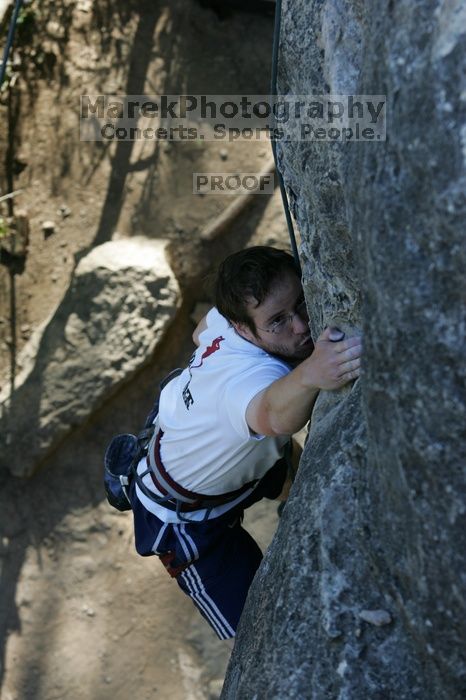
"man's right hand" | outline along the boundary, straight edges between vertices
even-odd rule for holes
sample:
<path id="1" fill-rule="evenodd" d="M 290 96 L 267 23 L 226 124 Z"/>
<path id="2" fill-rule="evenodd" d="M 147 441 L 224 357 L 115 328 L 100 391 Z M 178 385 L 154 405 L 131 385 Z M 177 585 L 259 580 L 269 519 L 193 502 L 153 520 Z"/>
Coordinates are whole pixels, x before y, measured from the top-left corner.
<path id="1" fill-rule="evenodd" d="M 333 390 L 338 389 L 359 376 L 362 350 L 362 341 L 360 335 L 346 339 L 340 330 L 333 328 L 326 328 L 320 336 L 310 357 L 303 361 L 287 375 L 276 381 L 253 398 L 246 411 L 246 419 L 251 431 L 259 435 L 290 435 L 302 428 L 309 419 L 311 411 L 319 390 Z"/>
<path id="2" fill-rule="evenodd" d="M 302 362 L 301 366 L 304 371 L 304 381 L 311 387 L 326 390 L 333 390 L 338 389 L 359 376 L 362 351 L 362 336 L 356 336 L 340 340 L 338 338 L 344 338 L 344 334 L 336 328 L 327 327 L 316 341 L 314 350 L 310 357 Z"/>

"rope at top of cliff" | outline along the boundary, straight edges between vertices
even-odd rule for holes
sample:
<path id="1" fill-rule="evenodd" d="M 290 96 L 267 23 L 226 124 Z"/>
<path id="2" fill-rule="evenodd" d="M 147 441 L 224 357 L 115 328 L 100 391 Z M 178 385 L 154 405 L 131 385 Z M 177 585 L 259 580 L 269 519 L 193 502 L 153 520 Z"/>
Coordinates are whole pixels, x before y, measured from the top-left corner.
<path id="1" fill-rule="evenodd" d="M 9 55 L 13 41 L 15 31 L 20 9 L 23 3 L 23 0 L 16 0 L 15 5 L 10 22 L 8 34 L 6 43 L 3 55 L 2 63 L 0 67 L 0 89 L 2 85 L 4 80 Z"/>
<path id="2" fill-rule="evenodd" d="M 290 240 L 292 252 L 297 265 L 300 270 L 300 263 L 295 234 L 289 206 L 288 198 L 283 178 L 279 169 L 277 155 L 277 145 L 274 132 L 272 132 L 271 143 L 279 184 Z M 277 74 L 280 34 L 281 22 L 281 0 L 276 0 L 272 61 L 271 84 L 271 95 L 273 99 L 277 94 Z"/>

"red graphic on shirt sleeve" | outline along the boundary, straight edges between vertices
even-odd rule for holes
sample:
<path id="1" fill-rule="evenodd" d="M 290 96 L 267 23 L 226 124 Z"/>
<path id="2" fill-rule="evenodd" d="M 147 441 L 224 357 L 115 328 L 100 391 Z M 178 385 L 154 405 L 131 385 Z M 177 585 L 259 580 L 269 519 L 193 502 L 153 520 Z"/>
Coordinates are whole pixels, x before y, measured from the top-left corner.
<path id="1" fill-rule="evenodd" d="M 214 339 L 211 345 L 207 347 L 205 351 L 202 355 L 201 359 L 204 359 L 220 349 L 220 343 L 225 339 L 221 336 L 215 339 Z"/>
<path id="2" fill-rule="evenodd" d="M 201 357 L 201 362 L 197 365 L 191 365 L 190 369 L 198 368 L 203 364 L 203 360 L 205 359 L 220 349 L 220 343 L 225 340 L 223 336 L 219 336 L 213 340 L 211 345 L 206 348 Z"/>

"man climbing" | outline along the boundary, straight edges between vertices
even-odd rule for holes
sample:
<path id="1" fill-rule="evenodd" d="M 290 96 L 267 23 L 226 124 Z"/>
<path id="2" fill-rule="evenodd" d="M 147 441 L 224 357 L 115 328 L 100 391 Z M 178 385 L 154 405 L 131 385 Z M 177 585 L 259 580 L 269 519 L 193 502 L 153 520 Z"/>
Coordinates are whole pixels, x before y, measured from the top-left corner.
<path id="1" fill-rule="evenodd" d="M 197 347 L 187 367 L 167 382 L 161 392 L 153 436 L 146 455 L 140 461 L 129 494 L 134 516 L 136 550 L 142 555 L 157 555 L 213 628 L 220 639 L 233 639 L 249 587 L 262 557 L 259 546 L 241 525 L 244 509 L 264 497 L 277 498 L 285 487 L 288 468 L 285 454 L 291 435 L 306 425 L 319 389 L 336 390 L 359 376 L 361 345 L 360 337 L 346 338 L 339 330 L 326 328 L 314 345 L 309 332 L 307 312 L 298 270 L 291 255 L 269 247 L 259 246 L 230 255 L 220 267 L 216 284 L 216 303 L 192 334 Z"/>

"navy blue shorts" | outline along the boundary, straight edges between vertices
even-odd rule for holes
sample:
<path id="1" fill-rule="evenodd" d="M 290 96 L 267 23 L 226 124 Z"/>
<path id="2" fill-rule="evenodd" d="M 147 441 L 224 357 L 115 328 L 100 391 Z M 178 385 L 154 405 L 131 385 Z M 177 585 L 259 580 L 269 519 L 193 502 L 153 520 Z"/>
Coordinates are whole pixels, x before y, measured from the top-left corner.
<path id="1" fill-rule="evenodd" d="M 176 579 L 182 590 L 189 596 L 220 639 L 226 639 L 234 637 L 250 585 L 262 558 L 262 553 L 256 542 L 242 526 L 243 509 L 264 498 L 277 498 L 281 492 L 287 473 L 287 464 L 284 457 L 274 465 L 259 483 L 253 493 L 238 506 L 219 517 L 202 522 L 182 523 L 177 524 L 165 523 L 144 508 L 135 494 L 133 483 L 130 493 L 133 510 L 136 549 L 141 556 L 157 555 L 171 576 Z"/>

